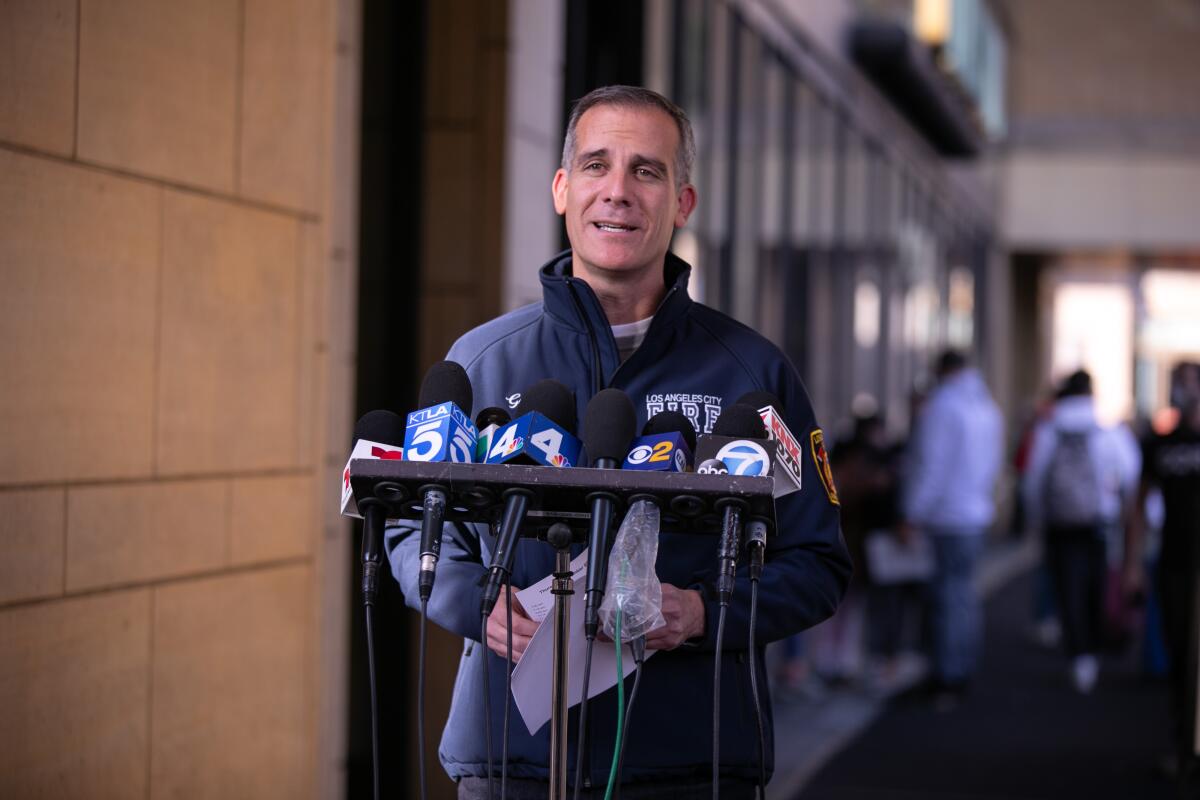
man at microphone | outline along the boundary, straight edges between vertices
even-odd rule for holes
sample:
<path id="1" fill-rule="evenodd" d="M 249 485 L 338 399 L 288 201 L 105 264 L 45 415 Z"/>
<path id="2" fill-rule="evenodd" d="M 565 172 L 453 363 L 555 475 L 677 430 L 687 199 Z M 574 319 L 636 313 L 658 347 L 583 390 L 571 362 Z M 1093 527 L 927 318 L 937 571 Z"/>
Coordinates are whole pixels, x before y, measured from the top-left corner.
<path id="1" fill-rule="evenodd" d="M 521 389 L 543 378 L 556 378 L 574 391 L 580 417 L 589 398 L 608 386 L 626 391 L 637 409 L 639 429 L 655 412 L 671 408 L 684 414 L 700 434 L 710 433 L 719 411 L 750 391 L 766 391 L 779 398 L 786 423 L 805 447 L 801 489 L 776 501 L 778 528 L 769 541 L 760 586 L 756 631 L 758 648 L 829 618 L 842 596 L 852 567 L 839 531 L 836 493 L 824 464 L 822 439 L 803 385 L 785 355 L 755 331 L 688 297 L 690 266 L 668 251 L 674 230 L 685 225 L 699 201 L 690 177 L 696 151 L 691 125 L 683 111 L 661 95 L 643 88 L 612 86 L 595 90 L 577 102 L 568 121 L 561 164 L 550 185 L 556 210 L 564 219 L 571 247 L 540 268 L 544 301 L 514 311 L 464 334 L 447 356 L 467 368 L 478 406 L 516 407 Z M 665 625 L 647 635 L 646 647 L 661 652 L 645 663 L 636 719 L 627 732 L 622 773 L 623 797 L 648 797 L 667 787 L 678 796 L 711 798 L 713 656 L 717 613 L 715 543 L 710 538 L 662 532 L 657 562 Z M 482 702 L 490 703 L 493 736 L 498 742 L 504 705 L 505 604 L 503 595 L 488 621 L 486 647 L 467 647 L 439 754 L 448 774 L 459 782 L 459 797 L 486 797 L 488 790 Z M 726 798 L 752 798 L 759 773 L 758 745 L 745 658 L 749 629 L 749 578 L 740 569 L 725 624 L 722 706 L 721 793 Z M 429 603 L 430 620 L 467 639 L 479 641 L 480 557 L 459 532 L 444 541 L 437 587 Z M 518 721 L 509 728 L 508 797 L 546 796 L 549 771 L 549 728 L 530 735 Z M 615 741 L 616 691 L 608 691 L 590 700 L 581 797 L 603 797 Z M 390 529 L 386 549 L 409 605 L 416 605 L 419 544 L 410 527 Z M 554 552 L 543 542 L 523 540 L 517 545 L 512 586 L 529 586 L 554 570 Z M 537 625 L 513 607 L 513 658 L 519 659 Z M 490 697 L 482 698 L 478 658 L 490 659 Z M 480 534 L 484 564 L 495 538 L 485 529 Z M 578 752 L 572 735 L 568 757 L 572 779 Z M 767 770 L 774 768 L 768 707 Z M 767 686 L 760 656 L 758 682 Z"/>

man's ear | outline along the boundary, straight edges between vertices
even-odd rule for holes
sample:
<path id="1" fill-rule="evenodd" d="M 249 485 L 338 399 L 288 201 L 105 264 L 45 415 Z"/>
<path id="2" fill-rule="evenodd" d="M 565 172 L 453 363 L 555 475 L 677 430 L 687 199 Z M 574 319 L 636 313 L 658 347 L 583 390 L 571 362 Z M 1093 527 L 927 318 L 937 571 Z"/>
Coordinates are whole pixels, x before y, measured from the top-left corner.
<path id="1" fill-rule="evenodd" d="M 695 209 L 698 202 L 698 195 L 694 186 L 690 184 L 685 184 L 680 191 L 678 199 L 678 208 L 674 223 L 676 228 L 680 228 L 684 226 L 692 213 Z"/>
<path id="2" fill-rule="evenodd" d="M 560 168 L 555 173 L 552 183 L 552 193 L 555 210 L 558 215 L 564 215 L 566 210 L 567 188 L 568 177 L 566 171 Z"/>

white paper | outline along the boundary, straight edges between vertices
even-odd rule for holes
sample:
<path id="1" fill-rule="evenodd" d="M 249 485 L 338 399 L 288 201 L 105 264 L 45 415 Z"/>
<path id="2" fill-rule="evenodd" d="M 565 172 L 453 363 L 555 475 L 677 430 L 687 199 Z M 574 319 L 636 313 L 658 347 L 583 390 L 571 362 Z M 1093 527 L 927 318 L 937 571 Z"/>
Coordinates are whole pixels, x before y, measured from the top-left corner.
<path id="1" fill-rule="evenodd" d="M 551 592 L 553 576 L 547 577 L 515 594 L 528 615 L 540 624 L 513 672 L 512 691 L 519 711 L 531 735 L 535 733 L 550 720 L 552 703 L 553 661 L 553 612 L 554 596 Z M 585 606 L 587 555 L 586 550 L 572 561 L 574 593 L 570 598 L 569 638 L 567 645 L 568 669 L 567 691 L 568 707 L 576 705 L 581 701 L 586 642 L 583 626 Z M 616 685 L 617 677 L 615 648 L 612 642 L 598 640 L 594 643 L 588 697 L 592 698 Z M 629 645 L 622 647 L 622 674 L 626 677 L 637 668 Z M 647 659 L 657 651 L 647 650 Z"/>

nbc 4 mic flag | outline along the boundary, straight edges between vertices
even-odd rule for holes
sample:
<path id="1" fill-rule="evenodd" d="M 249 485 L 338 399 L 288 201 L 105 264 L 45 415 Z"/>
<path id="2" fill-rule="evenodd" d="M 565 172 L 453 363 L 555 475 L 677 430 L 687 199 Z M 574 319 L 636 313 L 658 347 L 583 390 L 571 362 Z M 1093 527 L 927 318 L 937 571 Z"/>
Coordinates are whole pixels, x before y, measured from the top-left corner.
<path id="1" fill-rule="evenodd" d="M 558 467 L 573 467 L 578 465 L 582 445 L 578 439 L 540 413 L 531 412 L 521 416 L 504 426 L 493 435 L 486 463 L 492 464 L 505 463 L 519 463 Z"/>

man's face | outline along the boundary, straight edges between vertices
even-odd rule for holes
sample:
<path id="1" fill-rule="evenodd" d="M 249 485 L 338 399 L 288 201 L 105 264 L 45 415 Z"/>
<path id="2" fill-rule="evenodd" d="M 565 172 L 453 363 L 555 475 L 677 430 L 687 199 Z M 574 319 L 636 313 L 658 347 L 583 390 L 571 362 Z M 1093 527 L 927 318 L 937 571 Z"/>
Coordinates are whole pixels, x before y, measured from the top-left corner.
<path id="1" fill-rule="evenodd" d="M 643 277 L 648 270 L 660 271 L 674 229 L 684 225 L 696 204 L 696 192 L 690 184 L 676 190 L 675 157 L 680 143 L 676 123 L 666 112 L 656 109 L 598 105 L 585 112 L 577 123 L 575 152 L 568 171 L 558 170 L 553 181 L 555 211 L 565 217 L 567 231 L 573 250 L 577 278 L 604 277 L 620 280 Z"/>

